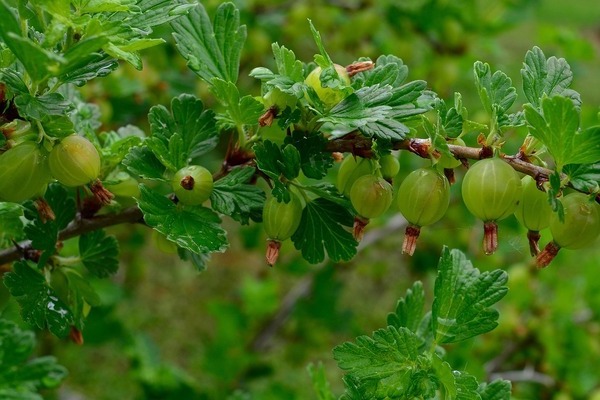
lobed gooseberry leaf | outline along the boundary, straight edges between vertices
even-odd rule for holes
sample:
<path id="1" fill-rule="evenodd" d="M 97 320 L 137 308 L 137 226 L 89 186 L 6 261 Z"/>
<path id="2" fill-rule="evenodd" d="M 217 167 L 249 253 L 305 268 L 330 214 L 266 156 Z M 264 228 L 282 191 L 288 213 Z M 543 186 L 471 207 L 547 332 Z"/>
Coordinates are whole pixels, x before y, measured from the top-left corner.
<path id="1" fill-rule="evenodd" d="M 474 64 L 475 83 L 481 101 L 488 114 L 496 118 L 499 127 L 510 125 L 506 115 L 508 111 L 515 101 L 517 96 L 516 89 L 512 84 L 512 80 L 502 71 L 497 71 L 492 74 L 489 64 L 478 61 Z"/>
<path id="2" fill-rule="evenodd" d="M 541 112 L 529 104 L 524 105 L 526 119 L 530 134 L 541 141 L 546 147 L 554 159 L 557 171 L 562 173 L 562 168 L 567 164 L 581 164 L 594 163 L 600 161 L 600 126 L 594 126 L 581 131 L 579 127 L 580 119 L 579 113 L 571 99 L 560 96 L 542 98 L 541 105 Z"/>
<path id="3" fill-rule="evenodd" d="M 142 183 L 140 187 L 141 194 L 137 202 L 143 214 L 146 223 L 164 235 L 179 246 L 197 254 L 216 252 L 223 252 L 227 246 L 226 233 L 220 225 L 221 219 L 211 210 L 201 206 L 183 206 L 174 204 L 170 199 L 152 190 Z"/>
<path id="4" fill-rule="evenodd" d="M 320 182 L 310 185 L 297 185 L 302 189 L 310 192 L 314 194 L 318 197 L 325 199 L 349 210 L 351 206 L 350 200 L 339 192 L 337 188 L 333 184 L 326 182 Z"/>
<path id="5" fill-rule="evenodd" d="M 14 240 L 20 240 L 23 233 L 23 223 L 22 218 L 24 213 L 23 208 L 20 204 L 9 202 L 0 202 L 0 225 L 2 228 L 0 231 L 0 242 L 2 245 L 10 243 Z"/>
<path id="6" fill-rule="evenodd" d="M 233 169 L 224 177 L 215 181 L 212 193 L 210 199 L 212 209 L 224 215 L 227 215 L 243 224 L 248 224 L 250 219 L 259 223 L 262 218 L 262 208 L 266 197 L 264 192 L 259 188 L 254 185 L 246 183 L 254 176 L 256 169 L 252 167 L 237 167 Z"/>
<path id="7" fill-rule="evenodd" d="M 388 314 L 387 319 L 387 325 L 399 328 L 404 327 L 415 333 L 417 333 L 423 317 L 423 312 L 425 299 L 425 295 L 422 283 L 420 281 L 416 281 L 410 289 L 407 289 L 405 297 L 398 300 L 396 307 L 395 312 Z"/>
<path id="8" fill-rule="evenodd" d="M 479 386 L 478 392 L 482 400 L 511 400 L 511 382 L 506 380 L 498 379 L 488 383 L 484 383 Z"/>
<path id="9" fill-rule="evenodd" d="M 79 237 L 79 249 L 81 260 L 85 267 L 94 275 L 100 278 L 105 278 L 117 272 L 119 263 L 118 260 L 119 251 L 117 239 L 113 236 L 107 236 L 104 230 L 101 229 L 84 234 Z"/>
<path id="10" fill-rule="evenodd" d="M 350 260 L 356 253 L 357 242 L 345 227 L 351 227 L 354 219 L 347 209 L 331 201 L 322 198 L 318 198 L 307 203 L 303 211 L 300 225 L 292 237 L 296 249 L 301 250 L 303 257 L 310 263 L 318 263 L 324 260 L 326 251 L 330 259 L 335 262 Z"/>
<path id="11" fill-rule="evenodd" d="M 523 90 L 526 98 L 537 110 L 541 110 L 542 106 L 542 101 L 544 97 L 562 96 L 570 99 L 573 103 L 575 108 L 579 109 L 581 105 L 581 99 L 579 93 L 569 88 L 573 79 L 573 75 L 569 65 L 564 58 L 557 58 L 553 56 L 546 59 L 543 51 L 536 46 L 529 50 L 526 54 L 521 74 L 523 81 Z"/>
<path id="12" fill-rule="evenodd" d="M 72 103 L 64 98 L 63 94 L 57 93 L 50 93 L 39 96 L 32 96 L 28 94 L 21 94 L 15 97 L 14 101 L 16 106 L 22 114 L 37 120 L 42 120 L 47 115 L 57 116 L 60 115 L 66 115 L 66 113 L 72 109 Z"/>
<path id="13" fill-rule="evenodd" d="M 24 261 L 18 261 L 13 266 L 13 271 L 6 274 L 3 279 L 5 285 L 13 297 L 15 297 L 21 308 L 21 313 L 23 320 L 39 328 L 43 329 L 47 327 L 53 334 L 59 337 L 63 337 L 67 335 L 74 322 L 73 314 L 69 309 L 58 297 L 52 288 L 49 287 L 42 273 L 32 268 L 28 262 Z"/>
<path id="14" fill-rule="evenodd" d="M 252 96 L 248 95 L 241 97 L 238 89 L 234 83 L 223 80 L 219 78 L 213 78 L 211 90 L 215 96 L 226 108 L 223 113 L 219 113 L 216 117 L 220 127 L 223 129 L 232 129 L 238 127 L 242 127 L 246 125 L 256 125 L 260 116 L 264 112 L 264 108 L 263 104 Z"/>
<path id="15" fill-rule="evenodd" d="M 507 292 L 507 273 L 501 270 L 481 272 L 473 266 L 463 253 L 456 249 L 450 250 L 444 247 L 438 266 L 438 274 L 435 284 L 435 297 L 432 308 L 432 327 L 437 343 L 454 343 L 489 331 L 497 327 L 498 312 L 490 307 L 504 297 Z"/>
<path id="16" fill-rule="evenodd" d="M 353 79 L 352 85 L 356 89 L 366 86 L 372 86 L 377 84 L 381 86 L 389 85 L 393 87 L 398 87 L 405 81 L 408 75 L 408 68 L 401 59 L 394 55 L 381 55 L 376 60 L 374 68 L 358 73 Z"/>
<path id="17" fill-rule="evenodd" d="M 149 148 L 144 146 L 135 146 L 130 149 L 129 152 L 122 162 L 133 175 L 146 179 L 155 180 L 165 180 L 164 175 L 166 168 Z"/>
<path id="18" fill-rule="evenodd" d="M 299 164 L 302 171 L 306 177 L 314 179 L 320 179 L 327 175 L 328 170 L 333 166 L 333 158 L 329 152 L 323 151 L 328 141 L 321 135 L 315 132 L 310 133 L 300 130 L 294 130 L 291 135 L 286 136 L 284 143 L 293 145 L 299 152 L 300 157 Z"/>
<path id="19" fill-rule="evenodd" d="M 202 3 L 190 10 L 188 15 L 171 22 L 178 50 L 187 62 L 188 67 L 202 79 L 211 85 L 213 78 L 219 78 L 225 81 L 235 83 L 237 80 L 241 53 L 247 34 L 245 25 L 240 25 L 239 11 L 232 2 L 221 3 L 212 23 Z"/>
<path id="20" fill-rule="evenodd" d="M 201 100 L 192 95 L 184 94 L 172 99 L 170 112 L 162 105 L 151 107 L 148 117 L 151 126 L 152 136 L 145 142 L 157 158 L 168 168 L 176 171 L 186 166 L 191 158 L 195 158 L 208 152 L 216 147 L 218 140 L 218 133 L 214 113 L 210 110 L 204 110 L 204 106 Z"/>
<path id="21" fill-rule="evenodd" d="M 286 93 L 292 94 L 299 98 L 303 96 L 304 90 L 304 84 L 303 65 L 301 61 L 297 60 L 293 51 L 281 46 L 277 43 L 272 43 L 272 49 L 278 74 L 264 67 L 259 67 L 255 68 L 250 72 L 250 76 L 263 81 L 265 85 L 276 87 Z"/>
<path id="22" fill-rule="evenodd" d="M 471 400 L 481 400 L 481 396 L 478 392 L 479 384 L 475 377 L 463 371 L 453 371 L 454 378 L 456 386 L 456 395 L 458 399 Z"/>
<path id="23" fill-rule="evenodd" d="M 252 147 L 255 153 L 257 166 L 259 169 L 273 180 L 274 187 L 273 194 L 280 201 L 289 202 L 289 194 L 281 180 L 282 176 L 289 180 L 295 179 L 299 175 L 300 169 L 300 154 L 297 148 L 292 144 L 285 144 L 281 147 L 269 140 L 257 143 Z"/>
<path id="24" fill-rule="evenodd" d="M 589 193 L 596 193 L 600 192 L 600 161 L 593 164 L 568 164 L 563 168 L 563 172 L 567 175 L 572 186 L 577 190 Z"/>
<path id="25" fill-rule="evenodd" d="M 42 396 L 36 392 L 42 389 L 49 389 L 57 387 L 67 377 L 67 370 L 56 362 L 56 358 L 52 356 L 46 356 L 31 358 L 35 345 L 35 336 L 33 332 L 23 330 L 14 323 L 4 319 L 0 319 L 0 363 L 3 367 L 0 371 L 0 398 L 8 399 L 43 400 Z"/>

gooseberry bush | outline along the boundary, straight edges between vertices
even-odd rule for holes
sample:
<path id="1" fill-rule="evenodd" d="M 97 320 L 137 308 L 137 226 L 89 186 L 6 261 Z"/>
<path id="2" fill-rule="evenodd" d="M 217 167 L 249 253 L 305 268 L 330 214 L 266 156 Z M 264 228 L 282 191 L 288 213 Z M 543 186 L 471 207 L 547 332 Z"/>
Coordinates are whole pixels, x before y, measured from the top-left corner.
<path id="1" fill-rule="evenodd" d="M 369 222 L 401 212 L 408 222 L 403 252 L 413 255 L 421 228 L 441 220 L 450 204 L 450 184 L 461 185 L 462 199 L 470 212 L 484 223 L 483 252 L 493 254 L 502 235 L 497 225 L 514 214 L 529 232 L 533 263 L 545 268 L 560 249 L 576 249 L 593 243 L 600 231 L 600 126 L 580 127 L 580 95 L 570 88 L 573 77 L 566 59 L 546 56 L 538 46 L 527 52 L 520 75 L 524 104 L 517 107 L 517 89 L 509 76 L 478 60 L 473 67 L 474 84 L 487 120 L 471 120 L 459 92 L 451 99 L 442 99 L 422 80 L 409 80 L 408 68 L 398 55 L 383 55 L 374 60 L 359 57 L 345 68 L 333 62 L 316 27 L 307 22 L 318 50 L 313 60 L 298 60 L 292 50 L 277 42 L 272 45 L 274 66 L 254 68 L 250 75 L 261 83 L 261 93 L 241 93 L 237 83 L 246 30 L 233 3 L 222 3 L 212 21 L 201 3 L 156 0 L 74 1 L 0 1 L 0 232 L 0 264 L 9 264 L 2 281 L 19 304 L 24 322 L 79 343 L 84 341 L 86 315 L 100 301 L 88 277 L 108 278 L 118 270 L 119 242 L 104 229 L 117 224 L 138 223 L 151 228 L 156 246 L 204 269 L 212 253 L 227 251 L 228 241 L 223 219 L 231 219 L 242 225 L 262 223 L 267 237 L 265 262 L 277 271 L 282 241 L 289 240 L 308 263 L 351 261 Z M 343 399 L 398 398 L 449 399 L 510 399 L 510 383 L 501 379 L 486 384 L 445 360 L 445 346 L 491 331 L 497 326 L 498 312 L 491 307 L 506 294 L 507 274 L 500 270 L 480 273 L 459 249 L 442 248 L 430 311 L 424 312 L 426 296 L 422 284 L 415 283 L 380 330 L 334 348 L 333 356 L 345 374 Z M 141 136 L 133 126 L 103 133 L 96 106 L 85 102 L 78 88 L 112 73 L 123 62 L 142 69 L 140 51 L 164 42 L 152 37 L 153 27 L 168 23 L 186 66 L 206 84 L 218 105 L 210 109 L 192 93 L 179 94 L 167 105 L 155 105 L 148 112 L 150 131 Z M 37 360 L 35 374 L 14 369 L 9 379 L 0 379 L 0 394 L 17 396 L 59 384 L 65 373 L 52 359 Z M 31 349 L 31 336 L 0 319 L 0 347 L 6 352 L 21 335 Z M 409 172 L 403 182 L 397 182 L 402 152 L 431 161 L 428 167 Z M 321 368 L 310 369 L 319 399 L 334 399 Z M 21 364 L 29 353 L 2 353 L 3 362 Z M 539 253 L 539 231 L 549 228 L 554 239 Z M 207 158 L 221 156 L 220 169 L 210 170 Z M 63 241 L 76 238 L 77 249 L 63 249 Z M 505 152 L 508 142 L 518 141 L 515 155 Z"/>

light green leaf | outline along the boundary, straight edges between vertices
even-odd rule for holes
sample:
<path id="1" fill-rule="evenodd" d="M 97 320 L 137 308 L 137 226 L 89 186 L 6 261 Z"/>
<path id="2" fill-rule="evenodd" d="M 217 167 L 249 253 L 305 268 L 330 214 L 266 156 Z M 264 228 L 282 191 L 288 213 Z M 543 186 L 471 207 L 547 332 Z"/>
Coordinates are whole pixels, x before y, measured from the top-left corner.
<path id="1" fill-rule="evenodd" d="M 227 247 L 226 233 L 220 225 L 220 218 L 211 210 L 201 206 L 189 206 L 175 205 L 171 200 L 141 184 L 140 187 L 141 195 L 137 202 L 144 215 L 144 219 L 147 224 L 163 234 L 170 240 L 174 242 L 179 246 L 197 254 L 216 252 L 223 252 Z"/>
<path id="2" fill-rule="evenodd" d="M 316 394 L 318 400 L 336 400 L 331 390 L 330 386 L 325 373 L 325 369 L 322 363 L 319 363 L 316 367 L 314 364 L 310 364 L 307 368 L 312 381 L 313 387 Z"/>
<path id="3" fill-rule="evenodd" d="M 530 134 L 541 141 L 546 147 L 554 159 L 558 171 L 561 172 L 565 164 L 579 164 L 594 163 L 600 161 L 600 126 L 591 127 L 583 131 L 579 131 L 579 113 L 571 100 L 560 96 L 555 96 L 550 98 L 546 97 L 541 101 L 542 113 L 529 104 L 525 104 L 525 117 L 529 127 Z"/>
<path id="4" fill-rule="evenodd" d="M 387 318 L 387 324 L 397 328 L 404 327 L 408 328 L 412 332 L 417 333 L 420 323 L 423 318 L 425 295 L 422 283 L 416 280 L 411 289 L 408 289 L 404 298 L 399 299 L 394 313 L 390 313 Z"/>
<path id="5" fill-rule="evenodd" d="M 119 263 L 118 258 L 119 251 L 118 246 L 118 242 L 114 236 L 107 236 L 103 230 L 98 230 L 84 234 L 79 237 L 79 248 L 81 260 L 87 269 L 94 275 L 101 278 L 107 277 L 117 272 Z"/>
<path id="6" fill-rule="evenodd" d="M 309 263 L 317 263 L 324 260 L 326 250 L 330 259 L 335 262 L 351 260 L 356 253 L 357 242 L 345 227 L 351 227 L 353 223 L 353 217 L 346 209 L 326 199 L 318 198 L 307 203 L 303 211 L 299 227 L 292 237 L 296 249 L 301 250 L 303 256 Z"/>
<path id="7" fill-rule="evenodd" d="M 202 3 L 190 10 L 189 14 L 172 22 L 177 47 L 182 56 L 187 60 L 188 67 L 209 84 L 216 77 L 228 82 L 237 82 L 241 50 L 246 38 L 246 25 L 239 26 L 239 12 L 232 2 L 220 4 L 212 24 Z"/>
<path id="8" fill-rule="evenodd" d="M 73 315 L 66 305 L 61 301 L 53 290 L 48 285 L 44 277 L 39 271 L 35 270 L 25 261 L 19 261 L 13 265 L 13 271 L 4 275 L 4 283 L 13 297 L 15 297 L 21 308 L 21 313 L 23 320 L 42 329 L 47 328 L 54 334 L 59 337 L 63 337 L 67 335 L 71 327 L 74 323 Z"/>
<path id="9" fill-rule="evenodd" d="M 490 307 L 504 297 L 506 291 L 507 273 L 501 270 L 487 271 L 482 273 L 472 265 L 461 251 L 454 249 L 450 251 L 445 246 L 438 267 L 438 276 L 435 283 L 435 297 L 432 308 L 432 326 L 435 339 L 439 344 L 457 342 L 489 331 L 497 327 L 498 312 Z"/>
<path id="10" fill-rule="evenodd" d="M 600 162 L 592 164 L 569 164 L 564 167 L 563 171 L 568 177 L 570 182 L 576 190 L 589 193 L 596 193 L 600 192 Z"/>
<path id="11" fill-rule="evenodd" d="M 512 81 L 503 71 L 497 71 L 492 75 L 489 64 L 478 61 L 474 65 L 475 83 L 482 103 L 488 114 L 496 118 L 497 122 L 500 127 L 509 126 L 509 121 L 506 116 L 508 111 L 515 101 L 517 96 L 516 88 L 512 86 Z"/>

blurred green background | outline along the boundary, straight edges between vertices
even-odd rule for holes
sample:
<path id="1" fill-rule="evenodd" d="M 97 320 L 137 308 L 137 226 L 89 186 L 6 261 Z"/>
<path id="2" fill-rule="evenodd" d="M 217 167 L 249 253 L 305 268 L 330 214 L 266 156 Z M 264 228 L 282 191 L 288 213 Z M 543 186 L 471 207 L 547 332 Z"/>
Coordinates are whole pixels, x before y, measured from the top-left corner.
<path id="1" fill-rule="evenodd" d="M 94 282 L 105 306 L 93 309 L 84 332 L 85 344 L 80 347 L 39 332 L 41 354 L 55 354 L 71 373 L 58 393 L 47 393 L 48 398 L 73 399 L 314 399 L 307 364 L 323 362 L 335 393 L 342 392 L 341 372 L 332 360 L 332 347 L 383 326 L 396 301 L 415 280 L 422 280 L 429 295 L 442 245 L 459 248 L 482 270 L 502 268 L 509 272 L 509 295 L 500 303 L 501 323 L 495 331 L 447 349 L 452 366 L 463 368 L 483 380 L 501 377 L 512 380 L 514 399 L 600 399 L 600 280 L 598 276 L 600 253 L 597 249 L 561 253 L 548 269 L 540 271 L 531 268 L 525 232 L 512 217 L 500 222 L 500 250 L 490 258 L 481 254 L 482 228 L 461 203 L 458 185 L 454 185 L 451 207 L 445 219 L 422 232 L 416 253 L 412 258 L 399 254 L 404 221 L 392 212 L 371 224 L 357 258 L 346 264 L 308 265 L 288 242 L 283 246 L 281 261 L 273 270 L 265 266 L 263 255 L 265 240 L 260 224 L 242 227 L 224 217 L 232 248 L 227 253 L 213 257 L 206 272 L 199 273 L 189 264 L 153 249 L 148 228 L 127 226 L 113 228 L 121 243 L 122 261 L 119 274 L 112 280 Z M 316 51 L 306 18 L 312 19 L 334 61 L 346 65 L 358 58 L 392 53 L 402 58 L 410 70 L 410 79 L 427 79 L 430 88 L 449 100 L 459 90 L 472 117 L 481 112 L 472 79 L 472 64 L 478 59 L 506 72 L 518 88 L 524 52 L 538 44 L 548 56 L 566 57 L 574 72 L 574 89 L 582 93 L 584 124 L 596 124 L 600 94 L 600 2 L 547 0 L 271 1 L 236 1 L 249 35 L 243 55 L 240 82 L 242 92 L 260 95 L 260 85 L 247 75 L 254 66 L 273 66 L 270 44 L 276 41 L 295 51 L 298 58 L 308 63 Z M 217 107 L 206 88 L 184 65 L 165 25 L 158 32 L 169 44 L 145 52 L 145 69 L 139 72 L 125 65 L 115 73 L 82 88 L 88 100 L 99 105 L 106 131 L 133 123 L 148 132 L 146 116 L 152 104 L 168 104 L 173 96 L 185 92 L 198 94 L 208 106 Z M 402 168 L 397 183 L 410 171 L 427 163 L 411 154 L 401 154 Z M 19 320 L 17 306 L 9 300 L 3 314 Z M 210 13 L 221 3 L 207 0 L 204 4 Z M 521 131 L 509 137 L 517 146 Z M 456 174 L 459 185 L 464 170 Z"/>

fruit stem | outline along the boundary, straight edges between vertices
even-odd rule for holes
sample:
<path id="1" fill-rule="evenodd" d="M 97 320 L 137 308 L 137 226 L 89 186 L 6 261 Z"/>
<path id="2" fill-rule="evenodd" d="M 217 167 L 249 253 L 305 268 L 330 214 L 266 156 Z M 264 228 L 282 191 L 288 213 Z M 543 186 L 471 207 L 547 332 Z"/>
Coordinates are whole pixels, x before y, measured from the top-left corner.
<path id="1" fill-rule="evenodd" d="M 538 244 L 541 236 L 539 232 L 540 231 L 537 231 L 529 230 L 527 234 L 528 242 L 529 240 L 530 253 L 532 257 L 536 256 L 540 253 L 539 244 Z"/>
<path id="2" fill-rule="evenodd" d="M 353 236 L 358 243 L 362 240 L 364 233 L 364 231 L 369 222 L 369 219 L 358 216 L 356 216 L 354 220 L 353 231 Z"/>
<path id="3" fill-rule="evenodd" d="M 496 251 L 498 244 L 498 227 L 495 221 L 488 221 L 484 223 L 484 240 L 483 238 L 484 251 L 486 255 L 491 255 Z"/>
<path id="4" fill-rule="evenodd" d="M 560 249 L 560 247 L 556 242 L 552 241 L 547 244 L 542 252 L 537 255 L 536 260 L 536 264 L 538 268 L 544 268 L 548 266 L 558 253 Z"/>
<path id="5" fill-rule="evenodd" d="M 411 256 L 413 255 L 416 248 L 416 243 L 418 238 L 420 234 L 420 227 L 415 225 L 409 224 L 406 229 L 403 243 L 402 248 L 402 253 L 407 254 Z"/>
<path id="6" fill-rule="evenodd" d="M 266 253 L 266 258 L 267 264 L 271 267 L 275 264 L 278 258 L 280 249 L 281 247 L 281 242 L 277 240 L 268 240 L 267 244 Z"/>

